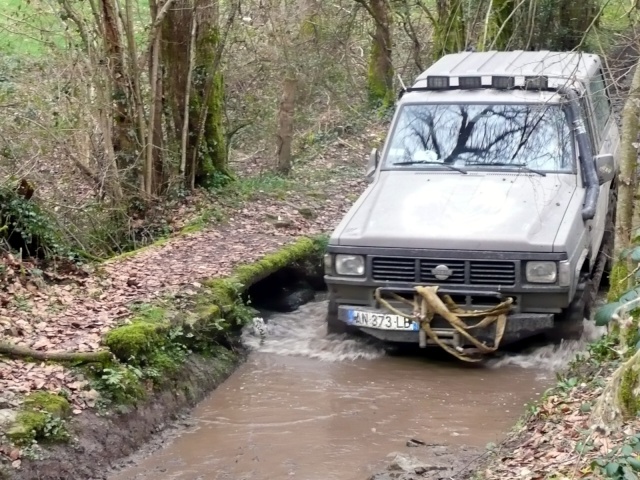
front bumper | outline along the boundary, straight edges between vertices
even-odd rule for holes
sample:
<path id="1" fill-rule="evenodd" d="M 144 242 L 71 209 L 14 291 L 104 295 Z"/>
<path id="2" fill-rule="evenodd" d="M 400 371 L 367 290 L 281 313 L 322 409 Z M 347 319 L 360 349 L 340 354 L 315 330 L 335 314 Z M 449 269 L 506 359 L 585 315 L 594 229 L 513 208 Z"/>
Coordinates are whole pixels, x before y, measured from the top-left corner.
<path id="1" fill-rule="evenodd" d="M 386 342 L 403 343 L 419 343 L 419 330 L 395 330 L 357 326 L 350 324 L 351 312 L 355 310 L 383 314 L 388 314 L 388 311 L 371 307 L 340 305 L 335 308 L 329 308 L 329 315 L 335 315 L 337 320 L 346 324 L 351 328 L 356 328 L 364 333 Z M 505 330 L 501 345 L 512 343 L 544 332 L 554 327 L 554 315 L 550 313 L 513 313 L 508 316 Z M 432 323 L 432 328 L 441 340 L 455 347 L 471 347 L 472 345 L 443 319 L 436 316 Z M 495 337 L 495 324 L 485 328 L 470 330 L 470 334 L 478 340 L 491 345 Z M 474 324 L 478 323 L 479 319 L 473 319 L 468 322 Z M 429 338 L 426 343 L 433 344 Z"/>

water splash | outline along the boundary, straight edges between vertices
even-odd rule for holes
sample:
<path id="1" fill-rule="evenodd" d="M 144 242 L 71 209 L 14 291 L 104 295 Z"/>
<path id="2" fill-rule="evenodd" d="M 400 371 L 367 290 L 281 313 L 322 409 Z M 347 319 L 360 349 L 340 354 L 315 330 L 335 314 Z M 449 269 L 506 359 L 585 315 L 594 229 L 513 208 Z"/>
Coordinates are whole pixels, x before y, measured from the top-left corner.
<path id="1" fill-rule="evenodd" d="M 585 319 L 583 323 L 584 329 L 582 336 L 579 340 L 561 340 L 560 343 L 543 345 L 517 354 L 509 355 L 497 360 L 487 363 L 492 368 L 498 368 L 508 366 L 514 366 L 525 368 L 541 369 L 555 372 L 560 371 L 567 367 L 571 361 L 575 359 L 578 354 L 586 356 L 588 344 L 600 338 L 600 337 L 606 333 L 606 327 L 597 327 L 594 321 Z"/>
<path id="2" fill-rule="evenodd" d="M 346 335 L 327 335 L 325 320 L 328 304 L 327 300 L 308 303 L 292 313 L 276 314 L 267 319 L 265 336 L 263 342 L 259 333 L 252 326 L 248 326 L 243 329 L 242 336 L 243 343 L 250 348 L 259 352 L 290 356 L 301 356 L 331 362 L 336 362 L 363 359 L 370 360 L 384 356 L 384 352 L 381 348 L 361 338 L 356 338 Z"/>
<path id="3" fill-rule="evenodd" d="M 346 335 L 327 335 L 325 320 L 327 309 L 327 300 L 310 302 L 292 313 L 276 314 L 267 318 L 266 322 L 257 326 L 250 325 L 244 328 L 241 338 L 244 344 L 255 351 L 287 356 L 301 356 L 328 362 L 337 362 L 363 359 L 370 360 L 384 356 L 385 352 L 379 345 L 365 339 Z M 515 353 L 505 353 L 501 358 L 489 360 L 485 366 L 494 369 L 511 366 L 528 369 L 536 369 L 551 372 L 563 371 L 578 354 L 586 356 L 588 345 L 602 336 L 606 331 L 606 327 L 596 327 L 593 321 L 585 319 L 582 337 L 578 340 L 562 340 L 558 342 L 540 345 Z"/>

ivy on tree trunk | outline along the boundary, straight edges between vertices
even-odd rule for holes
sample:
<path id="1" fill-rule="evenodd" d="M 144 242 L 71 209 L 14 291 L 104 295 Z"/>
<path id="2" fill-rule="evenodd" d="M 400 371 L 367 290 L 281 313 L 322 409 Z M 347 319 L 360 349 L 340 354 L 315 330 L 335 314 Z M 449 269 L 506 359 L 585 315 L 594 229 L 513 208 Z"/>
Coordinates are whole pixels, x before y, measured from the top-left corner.
<path id="1" fill-rule="evenodd" d="M 391 36 L 392 18 L 388 0 L 356 0 L 359 4 L 363 5 L 375 22 L 375 30 L 373 35 L 367 76 L 368 94 L 369 100 L 372 105 L 386 107 L 392 104 L 394 99 L 393 86 L 392 41 Z"/>
<path id="2" fill-rule="evenodd" d="M 493 49 L 500 50 L 505 50 L 509 48 L 514 39 L 515 10 L 517 6 L 516 0 L 493 0 L 490 25 L 490 34 L 489 39 L 485 39 L 485 46 L 493 45 Z"/>
<path id="3" fill-rule="evenodd" d="M 226 182 L 233 177 L 227 167 L 226 140 L 223 123 L 224 105 L 224 81 L 220 66 L 221 50 L 217 8 L 208 1 L 202 0 L 178 0 L 169 14 L 164 26 L 166 41 L 164 45 L 167 95 L 171 110 L 171 120 L 176 144 L 180 144 L 185 122 L 187 122 L 187 136 L 185 158 L 184 180 L 187 187 L 207 186 Z M 189 54 L 193 45 L 193 55 Z"/>
<path id="4" fill-rule="evenodd" d="M 112 143 L 118 170 L 122 171 L 132 166 L 138 154 L 136 147 L 133 116 L 130 108 L 130 98 L 129 77 L 124 64 L 124 49 L 120 29 L 116 5 L 113 0 L 100 0 L 100 9 L 105 57 L 109 74 L 110 92 L 114 107 L 112 111 L 113 124 Z"/>
<path id="5" fill-rule="evenodd" d="M 191 145 L 192 152 L 196 148 L 195 157 L 196 161 L 188 173 L 192 186 L 208 186 L 215 183 L 225 182 L 232 178 L 227 165 L 225 139 L 223 123 L 224 103 L 224 85 L 223 76 L 219 69 L 207 72 L 206 60 L 200 67 L 199 72 L 206 72 L 201 80 L 209 80 L 209 89 L 206 84 L 196 89 L 190 102 L 190 121 L 194 121 L 192 133 L 201 132 L 200 143 L 196 145 L 197 137 Z M 214 49 L 217 44 L 217 31 L 212 33 L 209 47 Z"/>
<path id="6" fill-rule="evenodd" d="M 462 0 L 437 0 L 436 6 L 437 14 L 437 18 L 434 23 L 433 42 L 433 55 L 436 60 L 445 55 L 462 51 L 466 49 L 466 25 Z"/>

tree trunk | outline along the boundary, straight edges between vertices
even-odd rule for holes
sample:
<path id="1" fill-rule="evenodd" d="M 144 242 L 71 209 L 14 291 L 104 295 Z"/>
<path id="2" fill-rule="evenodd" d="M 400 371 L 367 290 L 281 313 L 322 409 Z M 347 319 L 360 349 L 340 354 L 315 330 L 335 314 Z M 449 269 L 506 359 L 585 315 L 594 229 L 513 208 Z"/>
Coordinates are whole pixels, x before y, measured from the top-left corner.
<path id="1" fill-rule="evenodd" d="M 411 41 L 411 55 L 419 75 L 424 70 L 421 57 L 422 51 L 422 44 L 419 33 L 415 29 L 413 22 L 411 18 L 412 14 L 412 9 L 407 2 L 403 2 L 401 16 L 403 29 Z"/>
<path id="2" fill-rule="evenodd" d="M 196 20 L 195 9 L 191 21 L 191 31 L 189 43 L 189 59 L 187 67 L 187 76 L 186 83 L 183 87 L 184 95 L 184 101 L 181 108 L 184 113 L 182 121 L 181 146 L 181 158 L 179 170 L 179 174 L 184 181 L 185 177 L 188 148 L 189 122 L 189 108 L 193 68 L 195 61 L 195 48 L 197 28 L 197 18 Z M 176 126 L 180 125 L 177 122 Z"/>
<path id="3" fill-rule="evenodd" d="M 129 107 L 128 77 L 125 71 L 124 64 L 123 49 L 116 7 L 114 0 L 100 0 L 102 20 L 102 26 L 105 55 L 112 88 L 111 96 L 114 103 L 113 119 L 114 123 L 112 137 L 114 150 L 119 169 L 123 170 L 132 165 L 136 157 L 134 144 L 131 134 L 133 123 Z"/>
<path id="4" fill-rule="evenodd" d="M 460 52 L 466 49 L 466 28 L 462 0 L 437 0 L 437 20 L 434 25 L 432 54 L 435 60 L 447 54 Z"/>
<path id="5" fill-rule="evenodd" d="M 557 44 L 549 47 L 554 47 L 561 51 L 570 51 L 582 44 L 585 36 L 598 13 L 598 8 L 594 0 L 584 0 L 580 2 L 573 0 L 561 0 L 559 3 L 559 31 L 557 37 Z"/>
<path id="6" fill-rule="evenodd" d="M 283 80 L 282 94 L 278 116 L 277 141 L 277 172 L 284 175 L 288 175 L 290 173 L 292 166 L 291 156 L 294 120 L 295 97 L 296 95 L 297 79 L 288 77 Z"/>
<path id="7" fill-rule="evenodd" d="M 491 32 L 489 44 L 492 44 L 494 49 L 501 50 L 507 50 L 516 39 L 514 37 L 514 31 L 516 0 L 493 0 L 492 4 L 491 21 Z"/>
<path id="8" fill-rule="evenodd" d="M 184 127 L 185 110 L 188 103 L 186 97 L 191 88 L 189 77 L 190 73 L 189 58 L 191 30 L 195 23 L 197 28 L 197 20 L 194 11 L 194 0 L 177 0 L 172 8 L 167 14 L 162 26 L 163 38 L 162 48 L 165 61 L 165 88 L 166 100 L 169 108 L 173 131 L 168 133 L 173 134 L 175 138 L 181 138 Z"/>
<path id="9" fill-rule="evenodd" d="M 125 13 L 123 20 L 127 43 L 130 76 L 133 102 L 133 107 L 135 110 L 135 117 L 138 131 L 137 133 L 138 147 L 136 151 L 144 144 L 146 136 L 144 105 L 140 82 L 140 76 L 138 62 L 138 50 L 136 45 L 135 34 L 133 6 L 133 0 L 125 0 L 126 4 Z"/>
<path id="10" fill-rule="evenodd" d="M 107 362 L 113 359 L 113 354 L 109 351 L 105 350 L 93 352 L 72 352 L 68 351 L 58 352 L 46 352 L 34 350 L 30 348 L 22 346 L 14 345 L 4 342 L 0 342 L 0 355 L 15 358 L 29 358 L 40 361 L 74 362 L 77 363 L 90 363 L 97 362 L 102 363 Z"/>
<path id="11" fill-rule="evenodd" d="M 224 182 L 232 177 L 228 169 L 226 155 L 225 134 L 223 125 L 224 105 L 224 82 L 222 73 L 218 67 L 215 71 L 210 71 L 211 83 L 209 88 L 197 93 L 203 106 L 190 114 L 197 119 L 196 113 L 204 114 L 204 125 L 203 134 L 197 146 L 200 153 L 195 172 L 194 186 L 207 186 L 218 181 L 215 177 L 219 175 Z M 212 32 L 212 37 L 217 38 L 217 29 Z M 219 45 L 211 39 L 211 47 Z"/>
<path id="12" fill-rule="evenodd" d="M 616 214 L 615 241 L 615 259 L 619 258 L 620 252 L 629 246 L 631 239 L 634 204 L 633 200 L 637 184 L 636 176 L 637 162 L 637 150 L 634 144 L 637 140 L 639 125 L 638 116 L 640 112 L 638 103 L 640 99 L 640 69 L 636 65 L 629 92 L 629 95 L 624 106 L 622 116 L 621 149 L 621 162 L 618 177 L 618 194 Z"/>
<path id="13" fill-rule="evenodd" d="M 523 26 L 516 29 L 516 35 L 518 39 L 517 46 L 527 49 L 534 50 L 571 51 L 583 44 L 586 35 L 592 26 L 598 26 L 598 20 L 600 3 L 595 0 L 587 0 L 580 2 L 573 0 L 540 0 L 536 2 L 528 2 L 529 8 L 521 8 L 522 13 L 518 12 L 518 24 Z"/>
<path id="14" fill-rule="evenodd" d="M 607 430 L 614 431 L 622 426 L 624 420 L 636 418 L 640 410 L 640 349 L 633 356 L 620 365 L 616 371 L 609 377 L 607 384 L 597 401 L 590 419 L 591 423 Z"/>
<path id="15" fill-rule="evenodd" d="M 175 143 L 181 146 L 179 169 L 187 187 L 206 186 L 220 180 L 232 177 L 228 171 L 223 121 L 224 107 L 224 86 L 220 66 L 221 48 L 219 34 L 217 9 L 207 0 L 177 0 L 174 7 L 168 13 L 164 25 L 165 86 L 167 100 L 171 113 Z"/>
<path id="16" fill-rule="evenodd" d="M 145 186 L 145 192 L 149 197 L 154 194 L 155 190 L 154 179 L 155 161 L 157 154 L 157 147 L 154 143 L 157 137 L 156 128 L 158 124 L 157 117 L 162 113 L 157 111 L 158 104 L 157 97 L 162 94 L 158 90 L 160 83 L 159 79 L 160 73 L 160 34 L 158 34 L 150 48 L 150 57 L 149 61 L 150 71 L 149 76 L 151 89 L 148 125 L 148 135 L 146 141 L 146 158 L 144 170 Z"/>
<path id="17" fill-rule="evenodd" d="M 164 84 L 162 72 L 159 72 L 156 78 L 156 84 L 154 100 L 155 100 L 154 115 L 154 122 L 152 142 L 153 148 L 152 162 L 153 172 L 153 194 L 161 194 L 166 188 L 164 161 L 164 134 L 162 126 L 163 120 L 164 104 L 163 100 L 164 96 L 163 86 Z M 159 65 L 162 65 L 162 58 L 160 45 L 158 45 L 159 57 L 157 60 Z"/>
<path id="18" fill-rule="evenodd" d="M 387 0 L 369 0 L 369 11 L 375 23 L 375 32 L 373 36 L 369 62 L 368 77 L 368 91 L 370 103 L 373 105 L 386 107 L 392 104 L 394 96 L 393 91 L 393 76 L 391 26 L 392 22 L 390 8 Z"/>

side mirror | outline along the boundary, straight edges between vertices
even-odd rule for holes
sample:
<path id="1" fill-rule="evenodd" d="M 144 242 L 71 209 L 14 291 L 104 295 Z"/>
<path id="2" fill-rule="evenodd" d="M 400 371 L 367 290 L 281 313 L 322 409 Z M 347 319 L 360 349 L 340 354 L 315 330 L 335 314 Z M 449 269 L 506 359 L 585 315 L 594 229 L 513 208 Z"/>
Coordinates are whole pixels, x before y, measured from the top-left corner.
<path id="1" fill-rule="evenodd" d="M 603 154 L 601 155 L 596 155 L 594 158 L 595 166 L 599 181 L 599 184 L 602 185 L 614 179 L 615 173 L 615 165 L 614 158 L 612 154 Z"/>
<path id="2" fill-rule="evenodd" d="M 366 172 L 365 177 L 368 182 L 372 181 L 379 162 L 379 153 L 377 149 L 373 148 L 370 154 Z"/>

